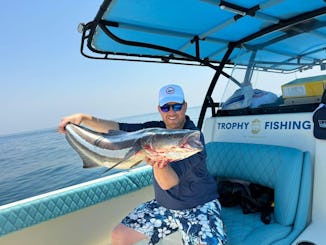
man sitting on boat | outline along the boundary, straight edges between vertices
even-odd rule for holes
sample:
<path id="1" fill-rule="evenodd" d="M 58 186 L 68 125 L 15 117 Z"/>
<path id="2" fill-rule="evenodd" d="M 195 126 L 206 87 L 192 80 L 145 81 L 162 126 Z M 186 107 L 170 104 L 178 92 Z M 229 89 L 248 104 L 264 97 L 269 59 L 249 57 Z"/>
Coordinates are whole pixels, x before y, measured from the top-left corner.
<path id="1" fill-rule="evenodd" d="M 183 243 L 191 245 L 208 244 L 226 244 L 226 236 L 223 223 L 221 219 L 221 208 L 218 198 L 216 181 L 209 175 L 206 165 L 206 149 L 188 158 L 175 162 L 167 162 L 166 159 L 158 157 L 147 158 L 146 162 L 153 167 L 153 182 L 155 198 L 138 206 L 113 229 L 112 236 L 112 244 L 133 244 L 137 242 L 148 238 L 149 244 L 156 244 L 161 239 L 170 234 L 179 230 L 182 234 Z M 161 88 L 159 92 L 159 103 L 158 110 L 161 115 L 163 121 L 152 121 L 138 124 L 120 123 L 114 121 L 99 119 L 89 115 L 83 114 L 76 114 L 63 118 L 59 125 L 59 131 L 65 133 L 65 127 L 68 123 L 83 124 L 99 132 L 106 133 L 110 130 L 122 130 L 130 132 L 146 128 L 151 128 L 155 127 L 171 129 L 187 129 L 198 130 L 194 124 L 186 114 L 187 106 L 182 88 L 178 85 L 170 84 Z M 201 133 L 201 142 L 205 145 L 203 136 Z"/>

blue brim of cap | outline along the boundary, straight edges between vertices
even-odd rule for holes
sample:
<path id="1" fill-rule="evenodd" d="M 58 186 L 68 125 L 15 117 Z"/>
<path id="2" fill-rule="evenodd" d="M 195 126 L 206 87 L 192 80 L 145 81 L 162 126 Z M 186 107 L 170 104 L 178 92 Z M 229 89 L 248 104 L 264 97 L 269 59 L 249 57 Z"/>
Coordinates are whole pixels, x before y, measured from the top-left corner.
<path id="1" fill-rule="evenodd" d="M 174 103 L 172 102 L 179 103 L 183 103 L 184 99 L 183 101 L 183 98 L 171 96 L 172 97 L 168 97 L 163 99 L 159 101 L 159 105 L 162 106 L 168 103 Z"/>

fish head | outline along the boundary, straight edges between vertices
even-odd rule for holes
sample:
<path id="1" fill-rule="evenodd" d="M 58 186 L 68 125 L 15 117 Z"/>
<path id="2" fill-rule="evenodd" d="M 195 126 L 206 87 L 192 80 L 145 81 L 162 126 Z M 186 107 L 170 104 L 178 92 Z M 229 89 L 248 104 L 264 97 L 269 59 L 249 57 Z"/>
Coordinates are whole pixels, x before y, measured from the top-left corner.
<path id="1" fill-rule="evenodd" d="M 150 137 L 146 138 L 146 140 L 143 145 L 143 148 L 148 156 L 161 156 L 171 162 L 180 160 L 186 158 L 199 152 L 203 150 L 203 145 L 200 140 L 200 131 L 196 130 L 167 130 L 161 133 L 163 134 L 158 133 L 154 134 Z"/>
<path id="2" fill-rule="evenodd" d="M 192 151 L 199 152 L 203 150 L 203 145 L 200 139 L 200 131 L 196 130 L 197 131 L 190 132 L 185 135 L 182 139 L 182 142 L 180 142 L 180 147 L 188 149 Z"/>

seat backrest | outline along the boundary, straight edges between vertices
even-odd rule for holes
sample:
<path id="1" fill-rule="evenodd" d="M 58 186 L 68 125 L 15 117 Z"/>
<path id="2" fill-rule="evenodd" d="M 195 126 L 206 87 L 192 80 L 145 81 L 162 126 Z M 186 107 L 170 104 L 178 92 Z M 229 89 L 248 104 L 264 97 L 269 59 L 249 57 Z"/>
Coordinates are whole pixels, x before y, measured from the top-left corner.
<path id="1" fill-rule="evenodd" d="M 279 146 L 258 144 L 219 142 L 211 142 L 206 144 L 207 156 L 207 166 L 210 173 L 214 176 L 222 178 L 238 179 L 266 186 L 274 189 L 275 202 L 274 213 L 276 222 L 285 225 L 293 225 L 296 214 L 300 190 L 300 186 L 304 157 L 304 152 L 294 148 Z"/>

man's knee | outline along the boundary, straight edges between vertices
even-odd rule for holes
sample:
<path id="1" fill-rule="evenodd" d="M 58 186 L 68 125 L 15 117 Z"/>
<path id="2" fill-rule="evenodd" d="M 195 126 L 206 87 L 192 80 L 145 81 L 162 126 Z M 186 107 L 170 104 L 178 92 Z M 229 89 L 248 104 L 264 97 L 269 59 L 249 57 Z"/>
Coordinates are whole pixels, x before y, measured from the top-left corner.
<path id="1" fill-rule="evenodd" d="M 123 234 L 123 230 L 120 228 L 121 224 L 120 224 L 116 226 L 113 230 L 111 234 L 112 241 L 114 241 L 119 240 L 120 236 L 121 238 Z"/>
<path id="2" fill-rule="evenodd" d="M 130 228 L 120 223 L 114 228 L 111 234 L 111 238 L 112 242 L 113 245 L 123 244 L 127 245 L 128 244 L 133 244 L 146 238 L 146 236 L 145 235 Z"/>

